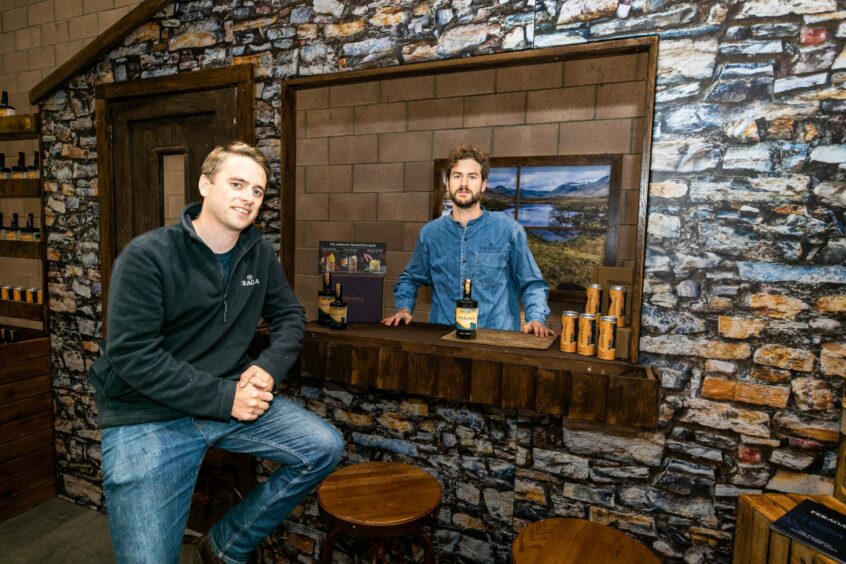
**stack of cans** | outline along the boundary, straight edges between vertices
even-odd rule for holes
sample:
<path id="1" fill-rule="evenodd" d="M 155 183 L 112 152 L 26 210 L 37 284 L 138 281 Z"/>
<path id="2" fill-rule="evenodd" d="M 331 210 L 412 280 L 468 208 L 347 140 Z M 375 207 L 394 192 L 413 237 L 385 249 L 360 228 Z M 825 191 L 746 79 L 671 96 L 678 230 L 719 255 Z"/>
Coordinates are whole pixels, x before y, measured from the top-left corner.
<path id="1" fill-rule="evenodd" d="M 626 286 L 610 286 L 609 291 L 609 306 L 607 315 L 601 315 L 603 290 L 600 284 L 591 284 L 586 290 L 586 302 L 584 314 L 569 310 L 562 312 L 562 326 L 560 348 L 562 352 L 576 353 L 583 356 L 594 356 L 606 360 L 614 360 L 616 356 L 617 327 L 625 327 L 626 295 Z"/>

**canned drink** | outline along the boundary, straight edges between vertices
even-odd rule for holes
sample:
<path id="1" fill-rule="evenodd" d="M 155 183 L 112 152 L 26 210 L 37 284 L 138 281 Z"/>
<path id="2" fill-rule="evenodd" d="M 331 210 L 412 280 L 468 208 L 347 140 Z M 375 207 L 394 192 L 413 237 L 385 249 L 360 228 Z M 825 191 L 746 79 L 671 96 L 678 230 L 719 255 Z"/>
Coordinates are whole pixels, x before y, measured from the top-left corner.
<path id="1" fill-rule="evenodd" d="M 0 287 L 0 299 L 7 300 L 11 300 L 12 298 L 12 287 L 7 285 Z"/>
<path id="2" fill-rule="evenodd" d="M 36 303 L 37 297 L 37 288 L 27 288 L 25 294 L 25 302 L 32 304 Z"/>
<path id="3" fill-rule="evenodd" d="M 6 343 L 7 339 L 8 339 L 7 334 L 7 329 L 5 328 L 0 328 L 0 342 Z"/>
<path id="4" fill-rule="evenodd" d="M 24 301 L 25 293 L 23 288 L 19 287 L 14 287 L 12 291 L 12 300 L 20 302 Z"/>
<path id="5" fill-rule="evenodd" d="M 617 317 L 617 325 L 620 327 L 625 327 L 626 321 L 625 315 L 626 307 L 626 287 L 617 285 L 609 288 L 609 299 L 610 299 L 608 315 Z"/>
<path id="6" fill-rule="evenodd" d="M 44 303 L 43 298 L 44 294 L 42 289 L 36 289 L 36 291 L 35 295 L 36 301 L 35 303 L 39 304 L 43 304 Z"/>
<path id="7" fill-rule="evenodd" d="M 597 348 L 597 357 L 604 360 L 614 360 L 616 356 L 617 317 L 613 316 L 602 316 L 599 320 L 599 334 Z"/>
<path id="8" fill-rule="evenodd" d="M 595 356 L 596 352 L 597 334 L 597 315 L 590 313 L 582 313 L 579 318 L 577 354 L 585 356 Z"/>
<path id="9" fill-rule="evenodd" d="M 600 284 L 591 284 L 586 289 L 586 294 L 587 298 L 585 308 L 585 313 L 598 314 L 600 311 L 602 300 L 602 288 Z"/>
<path id="10" fill-rule="evenodd" d="M 579 313 L 575 311 L 563 311 L 561 315 L 562 331 L 561 329 L 560 351 L 565 352 L 573 353 L 577 352 L 578 336 L 578 325 Z"/>

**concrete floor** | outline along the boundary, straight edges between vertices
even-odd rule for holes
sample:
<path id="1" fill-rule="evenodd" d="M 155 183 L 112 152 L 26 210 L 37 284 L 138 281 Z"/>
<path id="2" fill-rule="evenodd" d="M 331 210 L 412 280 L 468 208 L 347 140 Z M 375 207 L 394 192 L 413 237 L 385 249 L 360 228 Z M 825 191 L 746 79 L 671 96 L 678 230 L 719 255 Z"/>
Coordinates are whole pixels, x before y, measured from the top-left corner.
<path id="1" fill-rule="evenodd" d="M 107 518 L 105 514 L 77 505 L 64 499 L 56 498 L 0 523 L 0 552 L 2 564 L 113 564 L 115 560 L 109 536 Z M 180 564 L 190 564 L 193 547 L 185 544 L 180 557 Z"/>

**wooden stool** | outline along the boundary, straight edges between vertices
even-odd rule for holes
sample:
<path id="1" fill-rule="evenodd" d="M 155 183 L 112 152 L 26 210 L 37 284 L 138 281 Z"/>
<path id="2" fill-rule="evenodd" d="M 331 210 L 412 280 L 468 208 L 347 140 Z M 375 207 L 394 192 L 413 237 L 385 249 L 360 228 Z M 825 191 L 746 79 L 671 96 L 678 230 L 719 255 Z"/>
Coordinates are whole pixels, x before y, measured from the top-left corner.
<path id="1" fill-rule="evenodd" d="M 441 501 L 441 490 L 438 481 L 427 472 L 406 464 L 390 462 L 369 462 L 357 464 L 337 470 L 325 479 L 318 489 L 317 496 L 320 512 L 332 528 L 321 552 L 321 563 L 330 563 L 335 542 L 340 532 L 374 539 L 371 549 L 371 562 L 385 561 L 386 550 L 385 538 L 411 533 L 422 541 L 426 563 L 434 564 L 434 550 L 431 540 L 422 530 L 423 526 L 432 523 Z"/>
<path id="2" fill-rule="evenodd" d="M 615 563 L 638 564 L 659 564 L 659 560 L 648 548 L 620 531 L 584 519 L 570 518 L 549 518 L 530 524 L 517 537 L 512 545 L 513 563 L 518 564 L 611 564 Z"/>

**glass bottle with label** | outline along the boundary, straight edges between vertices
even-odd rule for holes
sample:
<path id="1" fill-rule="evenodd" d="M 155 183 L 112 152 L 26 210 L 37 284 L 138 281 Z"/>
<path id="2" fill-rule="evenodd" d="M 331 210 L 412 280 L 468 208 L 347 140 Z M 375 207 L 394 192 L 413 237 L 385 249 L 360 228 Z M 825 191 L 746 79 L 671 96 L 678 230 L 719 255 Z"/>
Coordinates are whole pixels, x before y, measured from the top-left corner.
<path id="1" fill-rule="evenodd" d="M 26 178 L 27 172 L 25 161 L 25 152 L 18 152 L 18 164 L 12 168 L 12 172 L 11 177 L 17 179 Z"/>
<path id="2" fill-rule="evenodd" d="M 346 329 L 347 323 L 347 303 L 343 300 L 342 287 L 342 283 L 336 283 L 335 288 L 336 299 L 330 304 L 330 316 L 329 327 L 332 329 Z"/>
<path id="3" fill-rule="evenodd" d="M 13 116 L 17 113 L 14 107 L 9 105 L 8 98 L 8 92 L 3 90 L 1 95 L 0 93 L 0 117 Z"/>
<path id="4" fill-rule="evenodd" d="M 456 323 L 455 321 L 456 337 L 463 339 L 475 339 L 477 334 L 478 310 L 478 301 L 471 298 L 471 290 L 472 284 L 471 279 L 464 279 L 463 298 L 456 301 Z"/>
<path id="5" fill-rule="evenodd" d="M 5 166 L 6 157 L 4 153 L 0 153 L 0 179 L 11 179 L 11 169 Z"/>
<path id="6" fill-rule="evenodd" d="M 34 227 L 34 214 L 29 212 L 25 227 L 20 230 L 19 240 L 24 241 L 35 242 L 40 241 L 40 231 Z"/>
<path id="7" fill-rule="evenodd" d="M 40 166 L 39 153 L 38 151 L 34 151 L 33 164 L 27 167 L 27 178 L 39 178 L 39 170 Z"/>
<path id="8" fill-rule="evenodd" d="M 331 289 L 330 276 L 329 272 L 324 272 L 323 277 L 321 290 L 318 291 L 318 323 L 321 325 L 330 325 L 330 307 L 336 296 L 333 290 Z"/>
<path id="9" fill-rule="evenodd" d="M 5 240 L 18 240 L 19 230 L 18 217 L 18 213 L 13 213 L 11 223 L 9 227 L 5 231 Z"/>

